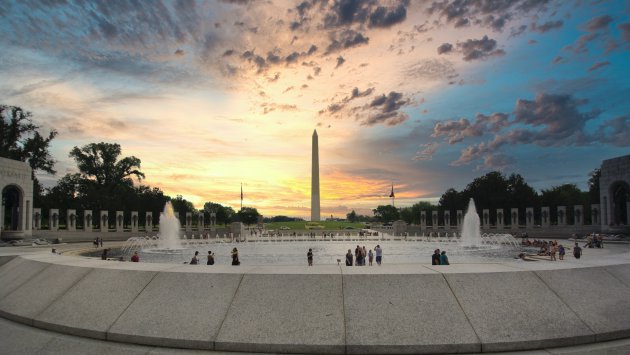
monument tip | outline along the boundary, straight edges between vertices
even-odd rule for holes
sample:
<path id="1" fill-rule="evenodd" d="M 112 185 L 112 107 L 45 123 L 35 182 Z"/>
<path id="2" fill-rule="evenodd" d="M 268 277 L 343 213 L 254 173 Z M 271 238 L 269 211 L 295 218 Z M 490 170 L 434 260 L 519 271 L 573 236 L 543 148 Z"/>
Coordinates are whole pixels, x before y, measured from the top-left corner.
<path id="1" fill-rule="evenodd" d="M 313 135 L 317 135 L 317 132 L 315 128 L 313 134 Z"/>

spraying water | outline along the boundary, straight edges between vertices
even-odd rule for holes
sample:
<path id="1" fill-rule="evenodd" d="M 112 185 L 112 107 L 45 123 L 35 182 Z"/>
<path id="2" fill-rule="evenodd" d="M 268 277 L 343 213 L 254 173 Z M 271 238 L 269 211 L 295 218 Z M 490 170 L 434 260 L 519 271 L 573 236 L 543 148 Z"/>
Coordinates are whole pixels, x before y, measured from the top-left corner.
<path id="1" fill-rule="evenodd" d="M 481 234 L 480 229 L 480 220 L 476 210 L 474 199 L 470 198 L 468 208 L 464 217 L 460 241 L 461 245 L 470 247 L 474 247 L 481 246 L 482 242 Z"/>
<path id="2" fill-rule="evenodd" d="M 165 204 L 164 211 L 160 214 L 159 231 L 159 249 L 181 249 L 182 247 L 181 242 L 179 237 L 180 227 L 179 221 L 175 215 L 173 209 L 171 202 L 170 201 Z"/>

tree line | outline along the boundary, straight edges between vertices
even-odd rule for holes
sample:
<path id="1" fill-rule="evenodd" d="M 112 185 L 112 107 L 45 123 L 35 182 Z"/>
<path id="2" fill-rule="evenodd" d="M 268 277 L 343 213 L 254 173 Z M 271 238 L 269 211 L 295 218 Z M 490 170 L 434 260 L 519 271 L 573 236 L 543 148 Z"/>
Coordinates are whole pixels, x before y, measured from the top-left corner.
<path id="1" fill-rule="evenodd" d="M 373 210 L 374 216 L 366 216 L 358 215 L 353 211 L 346 215 L 349 221 L 374 221 L 386 223 L 401 219 L 410 224 L 420 224 L 421 211 L 427 211 L 427 216 L 431 215 L 432 211 L 466 211 L 470 198 L 474 199 L 477 212 L 487 208 L 489 212 L 490 223 L 496 223 L 498 209 L 503 209 L 503 216 L 510 216 L 510 208 L 519 208 L 519 219 L 521 223 L 525 220 L 525 208 L 534 207 L 534 223 L 541 224 L 540 207 L 546 206 L 550 207 L 550 221 L 557 221 L 556 206 L 567 206 L 566 217 L 569 224 L 574 223 L 573 206 L 580 205 L 584 206 L 584 222 L 590 225 L 592 217 L 590 211 L 592 204 L 599 204 L 599 180 L 601 173 L 599 169 L 595 169 L 589 175 L 588 183 L 589 191 L 581 191 L 575 184 L 565 184 L 542 190 L 538 192 L 530 186 L 520 174 L 513 174 L 506 176 L 500 172 L 493 171 L 475 179 L 461 191 L 451 188 L 442 195 L 437 205 L 433 205 L 427 202 L 419 202 L 409 207 L 397 208 L 391 205 L 381 205 Z M 443 224 L 443 214 L 439 213 L 438 224 Z M 432 224 L 431 218 L 427 218 L 427 224 Z"/>

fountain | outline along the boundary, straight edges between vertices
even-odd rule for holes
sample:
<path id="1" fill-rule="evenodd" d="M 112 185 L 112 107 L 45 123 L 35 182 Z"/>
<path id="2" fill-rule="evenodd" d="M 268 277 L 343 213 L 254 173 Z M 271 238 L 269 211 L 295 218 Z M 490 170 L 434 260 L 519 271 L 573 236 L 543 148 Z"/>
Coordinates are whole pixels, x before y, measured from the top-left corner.
<path id="1" fill-rule="evenodd" d="M 159 231 L 159 240 L 158 249 L 182 249 L 181 241 L 179 237 L 180 227 L 179 221 L 175 215 L 170 200 L 165 204 L 164 211 L 160 214 Z"/>
<path id="2" fill-rule="evenodd" d="M 470 198 L 468 208 L 465 214 L 461 233 L 460 244 L 466 247 L 477 247 L 481 245 L 482 241 L 480 229 L 480 220 L 476 210 L 474 199 Z"/>

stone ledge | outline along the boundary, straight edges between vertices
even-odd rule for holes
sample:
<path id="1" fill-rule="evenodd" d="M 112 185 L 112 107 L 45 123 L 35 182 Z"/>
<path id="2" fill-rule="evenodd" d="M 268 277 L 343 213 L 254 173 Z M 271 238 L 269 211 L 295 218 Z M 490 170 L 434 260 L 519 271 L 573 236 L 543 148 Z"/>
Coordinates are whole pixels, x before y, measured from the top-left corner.
<path id="1" fill-rule="evenodd" d="M 193 266 L 121 264 L 64 257 L 27 255 L 15 258 L 0 267 L 0 280 L 5 280 L 0 301 L 0 316 L 30 325 L 62 333 L 147 345 L 233 351 L 348 354 L 355 353 L 415 353 L 501 351 L 538 349 L 550 346 L 576 345 L 630 336 L 630 313 L 628 277 L 629 264 L 595 266 L 569 269 L 529 270 L 504 265 L 467 267 L 461 265 L 450 270 L 420 265 L 385 265 L 379 268 L 354 268 L 349 274 L 344 267 L 327 267 L 310 274 L 307 267 L 290 267 L 284 275 L 281 267 L 223 270 Z M 603 288 L 609 290 L 604 301 L 585 307 L 581 296 L 591 299 Z M 37 307 L 31 310 L 23 295 L 37 293 Z M 583 293 L 574 292 L 572 279 L 578 285 L 586 285 Z M 599 314 L 608 315 L 603 323 Z"/>

